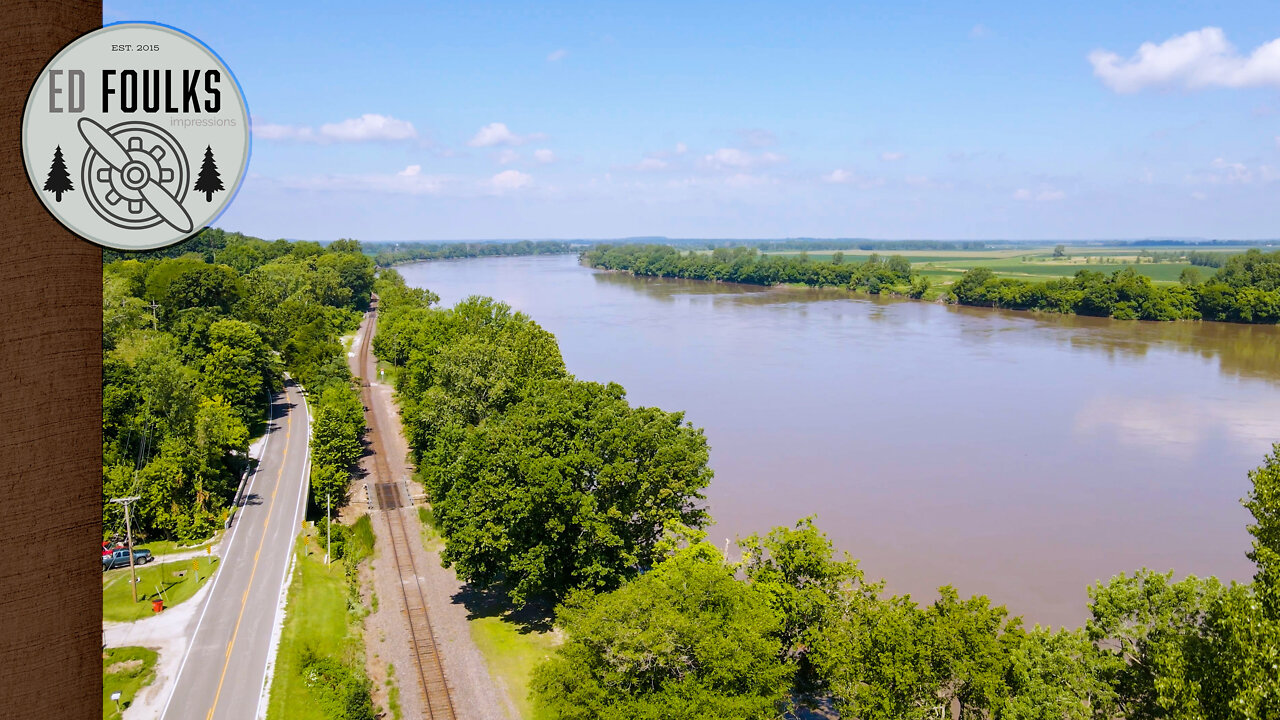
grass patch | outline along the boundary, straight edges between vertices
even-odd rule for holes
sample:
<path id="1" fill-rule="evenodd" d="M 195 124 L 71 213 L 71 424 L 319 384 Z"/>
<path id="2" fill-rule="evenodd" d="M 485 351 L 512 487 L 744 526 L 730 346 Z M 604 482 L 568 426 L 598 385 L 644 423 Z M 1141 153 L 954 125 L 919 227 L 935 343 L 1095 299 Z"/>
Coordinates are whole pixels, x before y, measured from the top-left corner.
<path id="1" fill-rule="evenodd" d="M 206 549 L 217 542 L 219 535 L 215 534 L 214 536 L 200 543 L 192 545 L 184 545 L 176 541 L 164 540 L 135 545 L 135 549 L 145 549 L 150 551 L 154 556 L 158 556 Z"/>
<path id="2" fill-rule="evenodd" d="M 373 555 L 375 539 L 370 516 L 366 514 L 361 516 L 350 526 L 349 531 L 351 547 L 346 550 L 347 559 L 357 563 Z"/>
<path id="3" fill-rule="evenodd" d="M 400 689 L 395 678 L 395 670 L 394 665 L 389 663 L 387 668 L 388 700 L 389 709 L 393 720 L 402 720 L 403 716 L 403 712 L 400 703 Z"/>
<path id="4" fill-rule="evenodd" d="M 267 719 L 326 720 L 325 703 L 319 701 L 316 690 L 308 686 L 304 665 L 315 658 L 331 659 L 332 663 L 350 668 L 363 675 L 363 650 L 356 610 L 351 603 L 353 594 L 348 584 L 347 572 L 343 561 L 324 565 L 323 538 L 313 526 L 305 530 L 296 543 L 296 556 L 267 710 Z M 358 530 L 352 533 L 356 544 L 360 543 Z"/>
<path id="5" fill-rule="evenodd" d="M 424 545 L 427 549 L 439 551 L 444 547 L 443 539 L 436 526 L 433 511 L 429 506 L 417 506 L 418 516 L 422 526 L 421 534 Z"/>
<path id="6" fill-rule="evenodd" d="M 131 705 L 136 694 L 155 679 L 154 669 L 157 659 L 157 653 L 153 650 L 141 647 L 107 648 L 103 653 L 103 720 L 120 718 L 123 711 Z M 115 701 L 111 700 L 111 695 L 117 691 L 122 693 L 118 709 Z"/>
<path id="7" fill-rule="evenodd" d="M 134 603 L 129 586 L 129 568 L 121 568 L 104 573 L 103 586 L 103 619 L 110 621 L 134 621 L 153 615 L 152 600 L 162 598 L 166 608 L 175 606 L 188 599 L 208 581 L 217 568 L 219 559 L 215 556 L 198 556 L 192 559 L 163 563 L 157 561 L 136 567 L 138 595 L 138 602 Z M 196 566 L 193 572 L 193 562 Z"/>
<path id="8" fill-rule="evenodd" d="M 529 682 L 534 668 L 550 655 L 557 643 L 550 632 L 533 632 L 500 616 L 472 618 L 468 623 L 471 636 L 484 657 L 490 673 L 508 692 L 523 720 L 547 720 L 550 716 L 539 711 L 529 698 Z"/>
<path id="9" fill-rule="evenodd" d="M 504 601 L 482 601 L 467 607 L 472 611 L 468 621 L 468 628 L 473 640 L 485 659 L 490 675 L 508 692 L 522 720 L 549 720 L 550 716 L 539 712 L 529 698 L 529 682 L 534 668 L 550 655 L 557 643 L 556 637 L 551 631 L 541 631 L 511 618 Z M 421 535 L 427 549 L 443 548 L 443 541 L 436 527 L 433 512 L 429 507 L 418 506 L 418 516 L 422 525 Z"/>

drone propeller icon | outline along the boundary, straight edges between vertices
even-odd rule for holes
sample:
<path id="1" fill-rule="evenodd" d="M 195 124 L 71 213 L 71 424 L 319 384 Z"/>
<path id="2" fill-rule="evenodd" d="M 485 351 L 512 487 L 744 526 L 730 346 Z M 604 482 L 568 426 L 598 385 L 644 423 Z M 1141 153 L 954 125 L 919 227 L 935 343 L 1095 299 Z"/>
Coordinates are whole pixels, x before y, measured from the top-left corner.
<path id="1" fill-rule="evenodd" d="M 91 119 L 81 118 L 78 122 L 78 130 L 91 149 L 84 164 L 87 179 L 92 178 L 96 183 L 84 182 L 92 194 L 91 206 L 107 221 L 123 227 L 146 227 L 146 221 L 155 219 L 122 217 L 110 209 L 125 200 L 129 214 L 139 214 L 144 204 L 166 223 L 182 233 L 193 230 L 193 220 L 165 183 L 174 185 L 175 169 L 162 165 L 171 151 L 175 156 L 166 160 L 177 168 L 177 188 L 184 188 L 188 161 L 181 154 L 181 147 L 173 138 L 158 127 L 147 123 L 129 123 L 116 126 L 111 131 Z M 143 136 L 159 140 L 150 149 L 143 150 Z M 108 167 L 99 167 L 91 174 L 90 169 L 98 158 Z M 128 132 L 127 147 L 119 141 Z M 99 193 L 97 188 L 105 184 L 106 193 Z"/>

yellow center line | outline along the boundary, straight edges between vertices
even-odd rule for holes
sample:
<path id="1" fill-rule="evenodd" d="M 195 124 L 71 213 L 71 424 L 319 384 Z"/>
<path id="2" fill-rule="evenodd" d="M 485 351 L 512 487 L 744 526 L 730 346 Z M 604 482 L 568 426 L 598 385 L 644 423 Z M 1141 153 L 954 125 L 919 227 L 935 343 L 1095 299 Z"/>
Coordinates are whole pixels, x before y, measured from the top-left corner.
<path id="1" fill-rule="evenodd" d="M 230 662 L 230 658 L 247 604 L 247 598 L 257 570 L 259 557 L 267 535 L 266 530 L 269 524 L 273 502 L 268 508 L 259 545 L 254 557 L 254 561 L 247 587 L 242 597 L 242 604 L 234 628 L 232 637 L 227 647 L 226 656 L 213 703 L 206 718 L 212 719 L 218 703 Z M 282 477 L 288 450 L 291 433 L 292 415 L 286 420 L 286 437 L 280 465 L 274 488 L 278 489 Z M 273 489 L 272 497 L 273 501 L 276 493 Z"/>

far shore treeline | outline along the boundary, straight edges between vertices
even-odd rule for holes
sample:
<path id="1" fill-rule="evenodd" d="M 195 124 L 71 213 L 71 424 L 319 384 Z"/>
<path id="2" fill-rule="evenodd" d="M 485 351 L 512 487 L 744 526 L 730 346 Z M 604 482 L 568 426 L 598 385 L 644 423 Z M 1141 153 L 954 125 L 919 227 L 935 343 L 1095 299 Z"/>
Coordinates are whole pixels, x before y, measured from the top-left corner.
<path id="1" fill-rule="evenodd" d="M 735 563 L 704 539 L 711 517 L 703 496 L 711 478 L 707 440 L 677 412 L 632 406 L 621 386 L 576 380 L 566 369 L 555 338 L 532 319 L 491 298 L 472 297 L 446 309 L 429 290 L 408 287 L 396 270 L 382 270 L 375 285 L 381 313 L 373 350 L 392 368 L 404 425 L 444 548 L 442 557 L 476 593 L 506 598 L 512 617 L 537 617 L 552 605 L 563 641 L 535 671 L 529 687 L 540 716 L 579 720 L 683 719 L 764 720 L 787 716 L 799 705 L 829 703 L 843 717 L 889 720 L 947 717 L 1025 720 L 1280 718 L 1280 677 L 1274 671 L 1280 640 L 1280 445 L 1250 477 L 1255 581 L 1243 584 L 1141 570 L 1091 587 L 1090 620 L 1078 629 L 1032 628 L 981 594 L 966 598 L 945 584 L 932 603 L 886 593 L 884 583 L 866 577 L 849 555 L 838 553 L 811 518 L 739 540 L 740 560 Z M 904 282 L 898 263 L 886 261 L 849 277 Z"/>
<path id="2" fill-rule="evenodd" d="M 1219 264 L 1215 272 L 1204 280 L 1196 268 L 1189 267 L 1177 285 L 1160 285 L 1126 267 L 1111 273 L 1081 269 L 1072 277 L 1043 281 L 998 277 L 987 267 L 970 268 L 942 297 L 957 304 L 1129 319 L 1165 321 L 1187 319 L 1269 324 L 1280 322 L 1280 250 L 1267 253 L 1252 249 L 1220 259 L 1196 256 L 1199 265 Z M 930 291 L 929 279 L 915 270 L 908 259 L 900 255 L 872 256 L 861 263 L 819 262 L 800 256 L 760 254 L 754 247 L 718 248 L 709 253 L 685 251 L 666 245 L 596 245 L 580 253 L 583 263 L 592 267 L 624 271 L 639 275 L 733 282 L 762 285 L 789 284 L 842 287 L 857 291 L 922 298 Z"/>

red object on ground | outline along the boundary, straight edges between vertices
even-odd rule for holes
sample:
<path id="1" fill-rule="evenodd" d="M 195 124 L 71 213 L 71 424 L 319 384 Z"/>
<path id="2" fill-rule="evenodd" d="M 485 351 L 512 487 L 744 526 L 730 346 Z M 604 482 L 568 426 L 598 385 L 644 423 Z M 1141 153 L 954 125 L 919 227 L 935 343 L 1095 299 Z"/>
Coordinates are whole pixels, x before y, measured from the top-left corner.
<path id="1" fill-rule="evenodd" d="M 163 599 L 154 599 L 152 605 L 153 603 L 153 612 L 158 613 L 163 610 Z"/>

